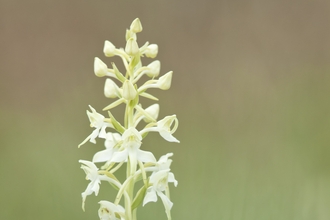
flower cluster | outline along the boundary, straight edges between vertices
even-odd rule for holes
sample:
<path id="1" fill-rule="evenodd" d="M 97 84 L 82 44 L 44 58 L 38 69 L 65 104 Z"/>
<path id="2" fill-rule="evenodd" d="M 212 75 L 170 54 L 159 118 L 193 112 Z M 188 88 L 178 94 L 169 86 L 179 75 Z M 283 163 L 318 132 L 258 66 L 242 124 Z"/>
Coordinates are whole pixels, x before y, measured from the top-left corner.
<path id="1" fill-rule="evenodd" d="M 89 141 L 95 144 L 97 138 L 103 139 L 105 149 L 95 153 L 91 161 L 79 160 L 86 175 L 86 179 L 91 181 L 82 195 L 83 210 L 87 196 L 93 194 L 97 195 L 102 181 L 109 182 L 117 192 L 117 196 L 113 202 L 105 201 L 99 201 L 100 207 L 98 214 L 101 220 L 136 220 L 136 211 L 139 204 L 145 205 L 150 202 L 156 202 L 159 197 L 164 205 L 167 218 L 171 219 L 170 211 L 173 204 L 169 197 L 169 188 L 168 183 L 172 183 L 177 187 L 177 181 L 170 169 L 172 152 L 164 155 L 157 161 L 153 153 L 141 149 L 142 141 L 149 132 L 157 132 L 166 140 L 170 142 L 180 142 L 172 135 L 179 125 L 176 115 L 167 116 L 158 121 L 159 107 L 158 103 L 145 108 L 138 102 L 141 97 L 157 101 L 156 97 L 148 93 L 149 89 L 156 88 L 163 90 L 170 89 L 173 71 L 168 72 L 160 77 L 160 61 L 156 60 L 146 66 L 142 66 L 141 57 L 156 58 L 158 51 L 158 46 L 147 42 L 139 48 L 137 41 L 137 33 L 142 32 L 142 26 L 138 18 L 132 22 L 130 28 L 126 32 L 126 48 L 116 48 L 110 41 L 105 41 L 103 52 L 106 57 L 120 56 L 126 70 L 123 75 L 113 62 L 111 69 L 100 59 L 96 57 L 94 61 L 94 72 L 97 77 L 106 77 L 104 89 L 104 94 L 107 98 L 116 99 L 102 110 L 107 112 L 109 117 L 104 116 L 96 111 L 93 107 L 89 106 L 91 111 L 86 111 L 91 125 L 94 130 L 78 147 Z M 112 115 L 111 110 L 121 104 L 125 105 L 125 115 L 122 123 Z M 121 183 L 117 178 L 115 172 L 126 163 L 126 179 Z M 149 79 L 138 87 L 137 83 L 145 74 Z M 133 189 L 138 181 L 142 181 L 141 189 Z M 138 130 L 137 125 L 144 123 L 143 129 Z M 94 163 L 104 163 L 100 168 Z M 124 207 L 119 204 L 124 202 Z"/>

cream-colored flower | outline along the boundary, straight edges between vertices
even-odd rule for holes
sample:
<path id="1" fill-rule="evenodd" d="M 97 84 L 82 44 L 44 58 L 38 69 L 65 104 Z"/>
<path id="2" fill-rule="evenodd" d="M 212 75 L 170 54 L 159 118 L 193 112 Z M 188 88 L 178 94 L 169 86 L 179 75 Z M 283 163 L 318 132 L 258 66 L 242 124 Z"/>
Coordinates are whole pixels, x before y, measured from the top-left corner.
<path id="1" fill-rule="evenodd" d="M 157 194 L 161 199 L 165 208 L 165 211 L 169 219 L 171 218 L 170 215 L 170 211 L 173 205 L 168 196 L 168 185 L 169 182 L 173 182 L 176 187 L 178 183 L 176 180 L 174 176 L 170 171 L 170 169 L 165 169 L 167 170 L 161 170 L 157 172 L 154 172 L 150 177 L 149 184 L 152 184 L 151 185 L 147 190 L 145 197 L 143 201 L 143 206 L 150 202 L 156 202 L 157 200 Z"/>
<path id="2" fill-rule="evenodd" d="M 102 201 L 99 202 L 100 206 L 98 213 L 100 220 L 125 220 L 125 210 L 122 206 L 111 203 L 112 202 L 102 200 Z"/>
<path id="3" fill-rule="evenodd" d="M 96 142 L 95 137 L 104 138 L 106 137 L 106 133 L 105 129 L 108 127 L 114 128 L 113 127 L 111 124 L 104 121 L 105 117 L 102 115 L 96 112 L 96 111 L 93 107 L 89 106 L 92 111 L 93 112 L 89 112 L 87 109 L 87 114 L 91 124 L 90 125 L 90 126 L 95 128 L 95 130 L 77 147 L 79 147 L 85 143 L 89 140 L 93 143 L 95 144 Z"/>
<path id="4" fill-rule="evenodd" d="M 142 134 L 153 131 L 154 132 L 159 132 L 160 135 L 166 140 L 170 142 L 175 142 L 180 143 L 180 141 L 178 140 L 172 135 L 176 130 L 178 126 L 178 121 L 175 114 L 171 116 L 167 116 L 161 120 L 157 122 L 157 126 L 152 127 L 148 127 L 144 129 L 140 132 Z M 172 126 L 173 122 L 174 124 L 173 129 Z"/>
<path id="5" fill-rule="evenodd" d="M 135 99 L 137 95 L 137 91 L 134 86 L 131 82 L 132 81 L 126 80 L 123 85 L 123 92 L 122 97 L 127 100 L 131 100 Z"/>
<path id="6" fill-rule="evenodd" d="M 105 84 L 104 91 L 104 95 L 108 98 L 114 98 L 118 97 L 119 91 L 119 89 L 115 82 L 109 78 L 107 78 Z"/>
<path id="7" fill-rule="evenodd" d="M 116 55 L 116 49 L 114 45 L 109 41 L 106 40 L 105 42 L 103 51 L 106 57 L 112 57 Z"/>
<path id="8" fill-rule="evenodd" d="M 106 149 L 98 152 L 94 155 L 93 160 L 94 163 L 101 162 L 105 162 L 110 161 L 115 151 L 116 152 L 117 152 L 119 148 L 114 148 L 122 139 L 120 134 L 108 132 L 106 135 L 105 145 Z"/>
<path id="9" fill-rule="evenodd" d="M 155 58 L 157 56 L 158 52 L 158 45 L 156 44 L 151 44 L 149 45 L 148 45 L 144 53 L 145 53 L 146 57 L 153 58 Z"/>
<path id="10" fill-rule="evenodd" d="M 136 18 L 131 24 L 130 29 L 132 32 L 137 33 L 141 32 L 143 30 L 142 25 L 139 19 L 140 18 Z"/>
<path id="11" fill-rule="evenodd" d="M 134 38 L 130 38 L 130 40 L 129 38 L 126 44 L 125 51 L 128 55 L 134 56 L 138 54 L 139 54 L 139 48 L 137 43 L 135 39 Z"/>

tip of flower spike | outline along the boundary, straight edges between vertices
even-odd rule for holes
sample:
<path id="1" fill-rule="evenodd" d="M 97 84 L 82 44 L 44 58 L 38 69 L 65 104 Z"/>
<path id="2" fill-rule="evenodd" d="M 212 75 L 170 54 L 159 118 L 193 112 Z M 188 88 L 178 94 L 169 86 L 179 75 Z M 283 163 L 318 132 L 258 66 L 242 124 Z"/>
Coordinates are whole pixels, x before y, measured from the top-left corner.
<path id="1" fill-rule="evenodd" d="M 137 33 L 141 32 L 143 28 L 142 29 L 142 25 L 139 18 L 137 18 L 131 23 L 130 28 L 130 30 L 135 33 Z"/>

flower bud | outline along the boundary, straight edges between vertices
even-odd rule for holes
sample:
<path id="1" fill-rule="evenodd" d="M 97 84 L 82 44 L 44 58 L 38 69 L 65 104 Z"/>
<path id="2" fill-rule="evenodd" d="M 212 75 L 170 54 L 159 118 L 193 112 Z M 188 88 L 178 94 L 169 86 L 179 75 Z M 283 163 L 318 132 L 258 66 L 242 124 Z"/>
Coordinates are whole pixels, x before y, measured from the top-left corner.
<path id="1" fill-rule="evenodd" d="M 159 108 L 160 110 L 159 104 L 154 104 L 152 105 L 145 109 L 145 110 L 153 119 L 157 120 L 159 113 Z M 149 119 L 145 117 L 144 120 L 144 121 L 148 123 L 152 121 L 150 120 Z"/>
<path id="2" fill-rule="evenodd" d="M 150 70 L 146 72 L 147 76 L 152 77 L 150 78 L 157 77 L 159 75 L 160 71 L 160 61 L 158 60 L 156 60 L 154 61 L 147 66 L 149 69 Z"/>
<path id="3" fill-rule="evenodd" d="M 170 88 L 171 84 L 172 77 L 173 71 L 171 71 L 167 73 L 166 74 L 159 78 L 157 84 L 160 89 L 164 90 L 168 90 Z"/>
<path id="4" fill-rule="evenodd" d="M 135 33 L 138 33 L 142 31 L 142 25 L 139 19 L 140 18 L 136 18 L 131 24 L 130 26 L 130 30 Z"/>
<path id="5" fill-rule="evenodd" d="M 104 91 L 104 95 L 108 98 L 116 98 L 117 96 L 118 86 L 109 78 L 107 78 L 105 84 Z"/>
<path id="6" fill-rule="evenodd" d="M 105 76 L 107 75 L 108 69 L 107 65 L 97 57 L 95 57 L 94 62 L 94 72 L 96 76 L 101 77 Z"/>
<path id="7" fill-rule="evenodd" d="M 125 37 L 126 41 L 131 38 L 134 38 L 132 39 L 137 40 L 137 38 L 136 33 L 132 32 L 131 30 L 127 29 L 126 32 Z"/>
<path id="8" fill-rule="evenodd" d="M 158 52 L 158 45 L 156 44 L 151 44 L 146 48 L 145 53 L 146 57 L 153 58 L 155 58 L 157 56 Z"/>
<path id="9" fill-rule="evenodd" d="M 106 40 L 105 42 L 103 51 L 106 57 L 111 57 L 115 56 L 115 52 L 116 48 L 115 47 L 111 42 Z"/>
<path id="10" fill-rule="evenodd" d="M 126 44 L 125 50 L 127 54 L 133 56 L 138 54 L 139 52 L 139 48 L 137 43 L 135 39 L 131 38 L 129 39 L 128 40 Z"/>
<path id="11" fill-rule="evenodd" d="M 123 92 L 122 97 L 127 100 L 132 100 L 136 97 L 137 93 L 136 88 L 135 90 L 133 83 L 128 80 L 126 80 L 123 85 Z"/>
<path id="12" fill-rule="evenodd" d="M 178 121 L 175 114 L 170 116 L 167 116 L 161 120 L 157 122 L 157 127 L 160 135 L 166 140 L 170 142 L 178 142 L 179 144 L 179 140 L 178 140 L 172 135 L 176 130 L 178 126 Z M 171 128 L 173 123 L 175 123 L 174 124 L 173 128 Z"/>

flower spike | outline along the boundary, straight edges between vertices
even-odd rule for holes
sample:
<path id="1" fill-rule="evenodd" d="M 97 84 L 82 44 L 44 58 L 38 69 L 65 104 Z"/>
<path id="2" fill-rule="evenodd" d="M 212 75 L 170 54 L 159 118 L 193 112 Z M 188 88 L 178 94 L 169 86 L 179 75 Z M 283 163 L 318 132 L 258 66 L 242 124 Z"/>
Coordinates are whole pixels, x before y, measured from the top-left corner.
<path id="1" fill-rule="evenodd" d="M 158 54 L 158 45 L 146 42 L 140 48 L 137 39 L 137 34 L 143 30 L 140 19 L 136 18 L 125 32 L 126 45 L 122 48 L 117 48 L 109 41 L 105 39 L 103 50 L 105 57 L 110 57 L 118 56 L 123 63 L 121 71 L 115 63 L 111 63 L 112 69 L 97 56 L 94 60 L 94 72 L 97 77 L 106 77 L 103 91 L 106 98 L 111 101 L 102 109 L 109 112 L 107 118 L 90 106 L 87 114 L 90 124 L 93 130 L 78 147 L 88 142 L 96 143 L 96 139 L 103 139 L 103 149 L 95 152 L 92 161 L 84 160 L 78 160 L 89 182 L 85 190 L 82 194 L 82 207 L 84 211 L 86 198 L 94 193 L 96 197 L 100 191 L 101 182 L 108 182 L 117 192 L 117 196 L 111 201 L 101 200 L 98 212 L 100 220 L 137 220 L 136 211 L 140 205 L 144 206 L 151 202 L 156 202 L 159 197 L 164 206 L 168 220 L 171 220 L 171 211 L 173 203 L 170 199 L 170 193 L 169 182 L 176 187 L 178 183 L 170 169 L 173 153 L 168 153 L 164 155 L 157 161 L 153 153 L 144 149 L 143 142 L 149 132 L 158 132 L 161 137 L 170 142 L 180 142 L 173 135 L 179 125 L 176 115 L 166 116 L 162 119 L 158 120 L 160 105 L 156 102 L 145 109 L 139 99 L 147 98 L 153 101 L 159 101 L 156 97 L 149 93 L 148 89 L 153 88 L 167 90 L 171 87 L 173 72 L 171 71 L 161 75 L 161 62 L 157 59 L 145 66 L 142 57 L 155 58 Z M 123 120 L 119 118 L 109 110 L 123 105 Z M 123 164 L 126 168 L 126 179 L 120 182 L 116 176 Z M 141 180 L 140 189 L 135 188 Z M 150 149 L 157 146 L 156 142 Z M 148 79 L 141 83 L 144 78 Z"/>

